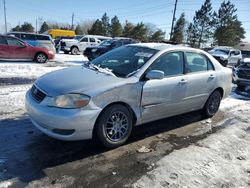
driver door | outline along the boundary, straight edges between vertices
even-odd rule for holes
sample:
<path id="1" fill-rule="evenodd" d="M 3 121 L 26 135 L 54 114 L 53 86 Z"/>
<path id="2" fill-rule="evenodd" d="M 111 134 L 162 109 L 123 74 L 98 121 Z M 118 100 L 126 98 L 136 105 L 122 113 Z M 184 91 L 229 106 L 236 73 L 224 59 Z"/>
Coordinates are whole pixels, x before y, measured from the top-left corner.
<path id="1" fill-rule="evenodd" d="M 141 107 L 142 123 L 143 123 L 163 118 L 171 116 L 182 113 L 186 111 L 188 107 L 184 104 L 184 99 L 186 95 L 187 85 L 187 80 L 186 75 L 184 75 L 184 58 L 183 52 L 171 52 L 161 56 L 149 67 L 148 71 L 152 70 L 156 70 L 163 71 L 165 77 L 162 79 L 149 80 L 145 81 L 143 87 L 141 103 Z"/>

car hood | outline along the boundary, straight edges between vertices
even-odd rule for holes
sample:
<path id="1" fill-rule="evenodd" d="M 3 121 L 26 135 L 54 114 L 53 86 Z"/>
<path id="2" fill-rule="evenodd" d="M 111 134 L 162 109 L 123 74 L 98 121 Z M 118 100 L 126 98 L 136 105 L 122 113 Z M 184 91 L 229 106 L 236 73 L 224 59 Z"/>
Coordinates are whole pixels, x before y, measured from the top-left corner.
<path id="1" fill-rule="evenodd" d="M 217 51 L 211 51 L 209 52 L 212 56 L 219 57 L 223 57 L 225 59 L 229 57 L 230 56 Z"/>
<path id="2" fill-rule="evenodd" d="M 92 89 L 97 89 L 104 86 L 108 86 L 114 84 L 118 84 L 116 83 L 121 82 L 125 79 L 121 78 L 120 78 L 93 70 L 86 68 L 82 66 L 77 66 L 75 67 L 67 68 L 59 70 L 46 74 L 38 79 L 35 83 L 36 86 L 43 91 L 49 96 L 55 96 L 70 93 L 82 93 L 85 91 Z"/>

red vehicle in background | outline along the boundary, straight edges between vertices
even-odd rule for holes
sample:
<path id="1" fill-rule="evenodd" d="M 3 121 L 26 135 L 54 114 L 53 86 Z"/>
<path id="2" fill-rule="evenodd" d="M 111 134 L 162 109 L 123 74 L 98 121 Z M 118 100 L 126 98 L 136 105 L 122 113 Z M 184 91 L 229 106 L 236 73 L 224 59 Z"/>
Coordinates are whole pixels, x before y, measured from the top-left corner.
<path id="1" fill-rule="evenodd" d="M 47 49 L 46 48 L 34 47 L 19 39 L 15 37 L 4 35 L 0 35 L 0 60 L 30 60 L 35 61 L 39 63 L 45 63 L 49 60 L 53 59 L 55 55 L 54 52 Z"/>

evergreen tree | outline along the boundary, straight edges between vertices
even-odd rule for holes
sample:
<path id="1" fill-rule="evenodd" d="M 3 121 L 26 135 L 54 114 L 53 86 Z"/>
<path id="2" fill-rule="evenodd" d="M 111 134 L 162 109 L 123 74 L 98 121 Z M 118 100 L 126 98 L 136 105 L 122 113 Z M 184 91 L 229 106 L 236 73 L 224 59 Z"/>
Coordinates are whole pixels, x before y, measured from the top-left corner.
<path id="1" fill-rule="evenodd" d="M 111 19 L 110 32 L 111 36 L 114 37 L 118 37 L 122 35 L 122 26 L 117 16 L 115 16 Z"/>
<path id="2" fill-rule="evenodd" d="M 83 33 L 83 32 L 79 24 L 76 26 L 75 33 L 78 35 L 82 35 Z"/>
<path id="3" fill-rule="evenodd" d="M 103 27 L 103 33 L 104 31 L 103 35 L 108 36 L 109 36 L 110 30 L 109 17 L 108 18 L 107 13 L 104 13 L 104 14 L 101 19 L 101 20 Z"/>
<path id="4" fill-rule="evenodd" d="M 198 32 L 194 25 L 192 24 L 194 23 L 189 23 L 186 33 L 186 43 L 190 45 L 192 47 L 197 47 L 197 44 Z"/>
<path id="5" fill-rule="evenodd" d="M 179 43 L 183 43 L 184 39 L 184 33 L 186 20 L 185 19 L 185 15 L 183 12 L 177 21 L 174 27 L 173 34 L 171 40 L 172 41 Z"/>
<path id="6" fill-rule="evenodd" d="M 239 21 L 236 13 L 237 9 L 236 9 L 234 4 L 233 4 L 229 1 L 223 1 L 218 11 L 218 13 L 214 12 L 214 20 L 215 26 L 214 39 L 216 44 L 218 45 L 233 46 L 239 43 L 244 38 L 245 31 L 243 27 L 242 28 L 242 23 Z"/>
<path id="7" fill-rule="evenodd" d="M 150 41 L 155 42 L 160 42 L 164 40 L 165 36 L 165 32 L 161 31 L 163 30 L 159 30 L 155 32 L 154 32 L 150 38 Z"/>
<path id="8" fill-rule="evenodd" d="M 125 37 L 132 37 L 134 28 L 135 26 L 131 23 L 127 21 L 126 20 L 125 25 L 123 30 L 123 34 L 121 34 Z"/>
<path id="9" fill-rule="evenodd" d="M 39 32 L 42 33 L 43 33 L 49 30 L 50 29 L 48 24 L 46 22 L 42 22 L 44 23 L 42 24 Z"/>
<path id="10" fill-rule="evenodd" d="M 23 22 L 25 23 L 21 25 L 21 31 L 26 32 L 34 32 L 34 27 L 32 26 L 33 25 L 27 22 Z"/>
<path id="11" fill-rule="evenodd" d="M 99 35 L 105 35 L 105 31 L 103 27 L 102 20 L 101 22 L 98 18 L 93 24 L 91 28 L 88 30 L 88 34 Z"/>
<path id="12" fill-rule="evenodd" d="M 192 42 L 192 47 L 196 47 L 200 48 L 201 44 L 206 42 L 210 39 L 212 35 L 212 31 L 211 29 L 213 25 L 212 19 L 213 21 L 212 7 L 211 0 L 205 0 L 204 4 L 203 4 L 199 10 L 195 12 L 195 15 L 193 19 L 193 23 L 190 25 L 189 26 L 189 31 L 187 32 L 192 32 L 194 33 L 190 33 Z"/>
<path id="13" fill-rule="evenodd" d="M 17 26 L 11 29 L 11 31 L 21 31 L 21 28 L 18 24 Z"/>
<path id="14" fill-rule="evenodd" d="M 144 24 L 141 22 L 142 23 L 138 23 L 133 29 L 132 34 L 132 38 L 137 39 L 143 42 L 143 41 L 147 41 L 147 37 L 146 33 L 147 35 L 147 30 Z"/>

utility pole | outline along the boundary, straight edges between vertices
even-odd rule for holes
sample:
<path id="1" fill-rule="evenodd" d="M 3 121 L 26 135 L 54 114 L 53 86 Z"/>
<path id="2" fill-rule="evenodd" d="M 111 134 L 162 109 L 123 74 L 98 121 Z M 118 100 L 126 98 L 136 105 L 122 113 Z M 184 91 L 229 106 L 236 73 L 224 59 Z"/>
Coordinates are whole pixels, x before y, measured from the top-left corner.
<path id="1" fill-rule="evenodd" d="M 38 23 L 37 22 L 37 18 L 36 21 L 36 33 L 38 33 L 37 27 Z"/>
<path id="2" fill-rule="evenodd" d="M 173 31 L 174 23 L 176 18 L 175 17 L 176 12 L 177 2 L 179 0 L 175 0 L 175 5 L 173 15 L 172 23 L 170 35 L 170 41 L 172 38 Z"/>
<path id="3" fill-rule="evenodd" d="M 3 0 L 4 7 L 4 11 L 5 25 L 5 33 L 7 33 L 7 22 L 6 13 L 6 9 L 5 0 Z"/>
<path id="4" fill-rule="evenodd" d="M 74 27 L 74 13 L 73 11 L 72 18 L 71 28 L 73 31 Z"/>

